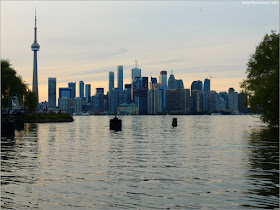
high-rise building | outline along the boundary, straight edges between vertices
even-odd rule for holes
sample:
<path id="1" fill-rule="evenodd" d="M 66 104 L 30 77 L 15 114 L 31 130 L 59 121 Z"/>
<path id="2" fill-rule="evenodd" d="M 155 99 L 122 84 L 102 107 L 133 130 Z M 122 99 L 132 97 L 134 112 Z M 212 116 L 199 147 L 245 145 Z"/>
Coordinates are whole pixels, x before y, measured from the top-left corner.
<path id="1" fill-rule="evenodd" d="M 225 108 L 227 111 L 228 107 L 228 96 L 227 92 L 224 91 L 219 93 L 219 97 L 222 97 L 224 100 L 225 104 Z"/>
<path id="2" fill-rule="evenodd" d="M 238 109 L 238 94 L 239 93 L 235 92 L 234 88 L 229 88 L 228 93 L 228 110 L 232 111 L 233 112 L 237 113 L 239 112 Z"/>
<path id="3" fill-rule="evenodd" d="M 138 106 L 139 110 L 139 114 L 147 114 L 148 108 L 147 95 L 147 91 L 149 90 L 145 89 L 136 89 L 134 92 L 134 103 Z"/>
<path id="4" fill-rule="evenodd" d="M 238 96 L 238 108 L 240 113 L 245 113 L 246 115 L 249 111 L 248 106 L 248 95 L 243 93 L 239 93 Z"/>
<path id="5" fill-rule="evenodd" d="M 148 110 L 148 114 L 158 114 L 162 113 L 162 102 L 163 90 L 159 88 L 154 89 L 148 90 L 147 95 Z"/>
<path id="6" fill-rule="evenodd" d="M 60 105 L 60 109 L 62 113 L 68 113 L 70 112 L 69 103 L 69 99 L 71 98 L 63 97 L 61 98 L 59 98 L 58 102 Z"/>
<path id="7" fill-rule="evenodd" d="M 163 70 L 165 71 L 161 71 L 160 74 L 159 79 L 159 83 L 163 86 L 167 87 L 167 71 Z"/>
<path id="8" fill-rule="evenodd" d="M 206 94 L 209 90 L 210 92 L 210 79 L 207 79 L 207 77 L 204 81 L 204 91 Z"/>
<path id="9" fill-rule="evenodd" d="M 121 65 L 120 64 L 117 68 L 117 82 L 118 82 L 117 86 L 120 91 L 124 90 L 123 89 L 123 66 Z"/>
<path id="10" fill-rule="evenodd" d="M 202 110 L 207 111 L 208 111 L 208 93 L 210 90 L 210 79 L 207 79 L 207 77 L 204 81 L 204 109 Z"/>
<path id="11" fill-rule="evenodd" d="M 203 90 L 203 86 L 202 81 L 198 80 L 199 81 L 193 81 L 191 85 L 191 92 L 194 90 Z"/>
<path id="12" fill-rule="evenodd" d="M 114 88 L 114 72 L 109 72 L 109 91 Z"/>
<path id="13" fill-rule="evenodd" d="M 34 36 L 34 42 L 31 46 L 32 51 L 34 51 L 33 68 L 33 76 L 32 89 L 32 93 L 33 91 L 36 95 L 38 104 L 37 108 L 39 105 L 39 100 L 38 83 L 38 73 L 37 56 L 37 52 L 39 51 L 40 47 L 40 46 L 37 42 L 37 32 L 36 15 L 36 10 L 35 12 L 35 19 Z"/>
<path id="14" fill-rule="evenodd" d="M 74 101 L 74 113 L 78 113 L 78 114 L 82 112 L 82 99 L 78 97 L 79 98 L 75 98 Z"/>
<path id="15" fill-rule="evenodd" d="M 51 108 L 56 108 L 56 78 L 50 78 L 49 76 L 48 81 L 48 107 Z"/>
<path id="16" fill-rule="evenodd" d="M 63 98 L 63 97 L 67 98 L 71 98 L 71 93 L 72 89 L 70 88 L 59 88 L 59 98 Z"/>
<path id="17" fill-rule="evenodd" d="M 82 100 L 84 97 L 84 82 L 82 81 L 79 82 L 79 87 L 80 95 L 79 95 Z"/>
<path id="18" fill-rule="evenodd" d="M 120 90 L 118 88 L 114 88 L 109 91 L 108 100 L 109 109 L 109 113 L 113 114 L 117 113 L 117 108 L 120 103 Z"/>
<path id="19" fill-rule="evenodd" d="M 68 87 L 72 89 L 71 93 L 71 97 L 69 98 L 76 98 L 76 82 L 70 82 L 69 84 L 68 82 Z"/>
<path id="20" fill-rule="evenodd" d="M 177 82 L 174 75 L 173 76 L 173 72 L 171 72 L 171 73 L 168 80 L 168 88 L 171 89 L 177 89 Z"/>
<path id="21" fill-rule="evenodd" d="M 132 83 L 136 80 L 137 76 L 139 79 L 141 76 L 141 69 L 140 69 L 136 67 L 132 69 Z"/>
<path id="22" fill-rule="evenodd" d="M 209 112 L 213 112 L 217 111 L 218 99 L 218 93 L 217 95 L 216 91 L 211 91 L 210 89 L 208 96 L 208 108 Z"/>
<path id="23" fill-rule="evenodd" d="M 193 112 L 199 112 L 203 111 L 203 94 L 202 90 L 200 90 L 194 89 L 192 92 L 193 108 Z"/>
<path id="24" fill-rule="evenodd" d="M 86 104 L 91 103 L 91 84 L 86 84 L 86 91 L 85 95 L 86 93 L 85 97 L 86 101 L 85 99 L 86 103 Z"/>
<path id="25" fill-rule="evenodd" d="M 170 89 L 166 90 L 166 110 L 168 113 L 177 114 L 184 114 L 186 113 L 186 109 L 187 93 L 185 89 Z"/>
<path id="26" fill-rule="evenodd" d="M 184 87 L 183 80 L 181 79 L 177 80 L 176 79 L 177 85 L 177 89 L 184 89 Z"/>

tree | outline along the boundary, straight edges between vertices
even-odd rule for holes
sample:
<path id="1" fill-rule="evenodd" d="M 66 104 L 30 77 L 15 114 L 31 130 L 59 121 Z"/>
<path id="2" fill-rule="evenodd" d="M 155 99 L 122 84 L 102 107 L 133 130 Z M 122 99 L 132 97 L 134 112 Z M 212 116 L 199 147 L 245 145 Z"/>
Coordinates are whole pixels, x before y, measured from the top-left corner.
<path id="1" fill-rule="evenodd" d="M 37 98 L 36 94 L 28 89 L 25 94 L 24 99 L 24 103 L 25 111 L 27 111 L 27 113 L 33 113 L 35 110 L 37 106 Z"/>
<path id="2" fill-rule="evenodd" d="M 34 97 L 34 95 L 36 100 L 36 95 L 31 92 L 28 88 L 27 84 L 23 81 L 21 76 L 17 75 L 17 73 L 12 67 L 12 66 L 8 60 L 1 60 L 1 91 L 2 107 L 9 108 L 9 101 L 12 96 L 17 96 L 21 104 L 23 101 L 26 107 L 25 107 L 29 112 L 33 112 L 35 109 L 37 105 L 37 99 L 35 102 Z M 23 100 L 24 97 L 24 101 Z"/>
<path id="3" fill-rule="evenodd" d="M 269 126 L 274 127 L 279 127 L 279 34 L 276 34 L 275 31 L 271 31 L 271 34 L 266 34 L 263 39 L 257 47 L 255 53 L 251 55 L 247 64 L 247 79 L 243 80 L 241 84 L 241 88 L 244 88 L 244 92 L 246 92 L 249 96 L 249 104 L 253 112 L 254 111 L 258 110 L 261 115 L 262 121 L 269 124 Z"/>

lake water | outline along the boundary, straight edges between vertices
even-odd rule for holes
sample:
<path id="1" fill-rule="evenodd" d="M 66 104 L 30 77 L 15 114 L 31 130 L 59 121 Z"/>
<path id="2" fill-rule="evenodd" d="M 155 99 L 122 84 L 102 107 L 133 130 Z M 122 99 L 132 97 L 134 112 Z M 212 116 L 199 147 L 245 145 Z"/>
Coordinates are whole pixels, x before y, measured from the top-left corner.
<path id="1" fill-rule="evenodd" d="M 74 116 L 75 121 L 71 123 L 26 124 L 24 130 L 16 132 L 14 140 L 2 139 L 1 156 L 1 207 L 16 209 L 30 208 L 51 209 L 92 208 L 90 209 L 127 208 L 148 209 L 181 208 L 185 209 L 204 208 L 226 209 L 231 208 L 279 208 L 279 144 L 277 135 L 267 130 L 260 121 L 258 117 L 250 116 L 178 116 L 178 127 L 171 126 L 173 116 L 121 116 L 123 127 L 122 131 L 109 131 L 109 124 L 110 116 Z"/>

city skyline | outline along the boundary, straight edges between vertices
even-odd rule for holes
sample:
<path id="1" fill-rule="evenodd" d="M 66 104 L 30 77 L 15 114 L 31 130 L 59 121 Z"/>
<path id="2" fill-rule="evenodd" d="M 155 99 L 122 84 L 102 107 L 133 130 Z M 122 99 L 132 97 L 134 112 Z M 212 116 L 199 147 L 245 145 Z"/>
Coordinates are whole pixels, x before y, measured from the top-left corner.
<path id="1" fill-rule="evenodd" d="M 9 59 L 17 71 L 29 85 L 30 89 L 32 84 L 32 56 L 29 50 L 34 25 L 34 8 L 37 8 L 38 41 L 41 46 L 38 62 L 39 96 L 41 101 L 48 101 L 48 77 L 57 77 L 57 88 L 64 87 L 71 81 L 77 83 L 81 80 L 90 85 L 92 90 L 99 87 L 103 87 L 106 93 L 108 89 L 108 71 L 116 71 L 116 66 L 123 65 L 123 84 L 131 83 L 131 70 L 134 66 L 134 60 L 137 59 L 143 75 L 148 76 L 158 77 L 160 71 L 166 70 L 169 76 L 173 68 L 175 76 L 184 81 L 185 88 L 190 88 L 191 82 L 213 76 L 212 89 L 220 92 L 232 87 L 239 91 L 239 84 L 246 76 L 246 64 L 251 54 L 264 35 L 272 30 L 279 32 L 279 12 L 276 5 L 244 5 L 241 1 L 235 2 L 81 2 L 36 2 L 5 2 L 1 2 L 2 9 L 1 58 Z M 13 33 L 19 29 L 22 33 Z M 96 22 L 97 17 L 102 23 Z M 72 15 L 75 8 L 76 14 Z"/>

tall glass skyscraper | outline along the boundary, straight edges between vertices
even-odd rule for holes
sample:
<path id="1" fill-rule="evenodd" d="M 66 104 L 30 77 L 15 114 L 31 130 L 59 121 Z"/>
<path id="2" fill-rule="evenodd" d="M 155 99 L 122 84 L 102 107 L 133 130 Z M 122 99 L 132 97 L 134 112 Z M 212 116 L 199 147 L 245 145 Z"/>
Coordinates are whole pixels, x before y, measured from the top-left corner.
<path id="1" fill-rule="evenodd" d="M 206 94 L 209 90 L 210 92 L 210 79 L 205 79 L 204 82 L 204 91 Z"/>
<path id="2" fill-rule="evenodd" d="M 136 67 L 137 68 L 133 68 L 132 71 L 132 83 L 135 82 L 135 81 L 137 77 L 141 77 L 141 69 L 140 69 Z"/>
<path id="3" fill-rule="evenodd" d="M 85 99 L 86 103 L 91 103 L 90 99 L 91 97 L 91 85 L 90 84 L 86 84 L 86 94 Z"/>
<path id="4" fill-rule="evenodd" d="M 76 82 L 70 82 L 69 84 L 68 82 L 68 87 L 72 89 L 71 94 L 71 98 L 76 98 Z"/>
<path id="5" fill-rule="evenodd" d="M 160 73 L 159 80 L 160 84 L 166 87 L 167 87 L 167 71 L 161 71 Z"/>
<path id="6" fill-rule="evenodd" d="M 123 89 L 123 66 L 121 65 L 119 65 L 117 69 L 117 83 L 118 81 L 117 85 L 119 90 L 122 91 Z"/>
<path id="7" fill-rule="evenodd" d="M 56 108 L 56 78 L 48 78 L 48 105 L 49 103 L 48 107 L 51 108 Z"/>
<path id="8" fill-rule="evenodd" d="M 80 81 L 79 84 L 80 98 L 84 98 L 84 82 L 82 81 Z"/>
<path id="9" fill-rule="evenodd" d="M 109 91 L 114 88 L 114 72 L 109 72 Z"/>

